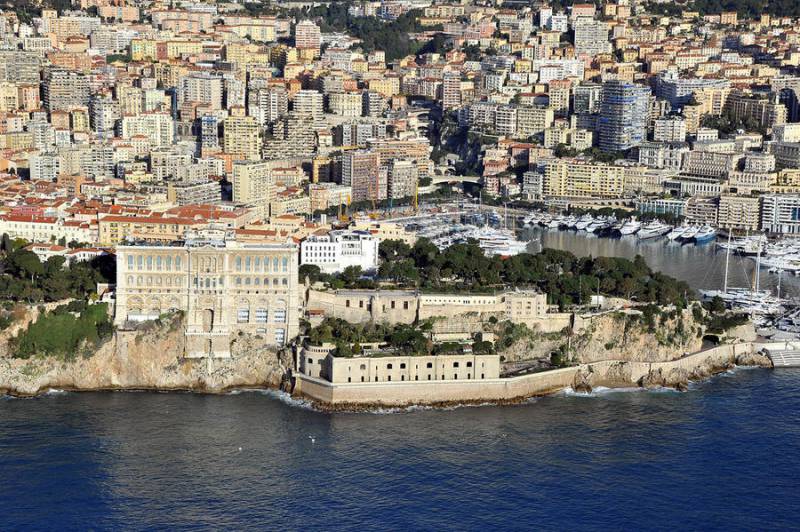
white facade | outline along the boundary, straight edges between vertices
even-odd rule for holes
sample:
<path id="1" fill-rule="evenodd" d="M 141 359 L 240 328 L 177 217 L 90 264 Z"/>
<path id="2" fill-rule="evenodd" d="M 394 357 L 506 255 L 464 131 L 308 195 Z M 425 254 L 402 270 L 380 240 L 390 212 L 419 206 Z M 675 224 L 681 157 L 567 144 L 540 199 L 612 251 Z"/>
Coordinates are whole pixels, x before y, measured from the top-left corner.
<path id="1" fill-rule="evenodd" d="M 302 242 L 300 248 L 300 265 L 307 264 L 318 266 L 323 273 L 334 273 L 339 272 L 350 266 L 359 266 L 364 271 L 374 270 L 378 267 L 380 239 L 366 231 L 356 230 L 334 230 L 325 235 L 312 235 Z"/>

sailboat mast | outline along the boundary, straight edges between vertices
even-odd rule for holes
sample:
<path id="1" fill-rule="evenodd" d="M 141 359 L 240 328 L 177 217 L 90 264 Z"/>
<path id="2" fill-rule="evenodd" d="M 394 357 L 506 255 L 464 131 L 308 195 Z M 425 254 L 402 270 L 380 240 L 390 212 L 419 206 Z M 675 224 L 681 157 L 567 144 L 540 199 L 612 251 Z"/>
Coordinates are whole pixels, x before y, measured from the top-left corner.
<path id="1" fill-rule="evenodd" d="M 728 244 L 726 250 L 725 270 L 724 275 L 723 293 L 727 295 L 728 287 L 729 263 L 731 248 L 731 237 L 732 229 L 729 227 Z"/>
<path id="2" fill-rule="evenodd" d="M 762 246 L 762 242 L 759 238 L 758 243 L 757 254 L 756 269 L 755 290 L 758 294 L 760 287 L 760 268 L 761 256 Z"/>

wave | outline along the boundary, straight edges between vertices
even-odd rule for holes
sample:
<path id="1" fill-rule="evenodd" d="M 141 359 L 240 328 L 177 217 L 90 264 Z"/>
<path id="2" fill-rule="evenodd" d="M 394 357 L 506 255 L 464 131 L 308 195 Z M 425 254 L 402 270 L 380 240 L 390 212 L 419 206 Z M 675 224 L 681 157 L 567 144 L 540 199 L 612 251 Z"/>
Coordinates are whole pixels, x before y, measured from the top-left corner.
<path id="1" fill-rule="evenodd" d="M 681 393 L 673 388 L 667 387 L 654 387 L 650 388 L 636 387 L 611 387 L 600 386 L 593 388 L 591 392 L 579 392 L 570 387 L 557 392 L 553 395 L 558 396 L 588 398 L 594 398 L 618 394 L 635 393 Z"/>
<path id="2" fill-rule="evenodd" d="M 307 400 L 295 398 L 288 393 L 283 391 L 270 389 L 236 389 L 228 392 L 229 395 L 235 395 L 243 393 L 253 393 L 263 395 L 279 401 L 289 406 L 311 411 L 320 411 L 314 407 L 313 403 Z"/>

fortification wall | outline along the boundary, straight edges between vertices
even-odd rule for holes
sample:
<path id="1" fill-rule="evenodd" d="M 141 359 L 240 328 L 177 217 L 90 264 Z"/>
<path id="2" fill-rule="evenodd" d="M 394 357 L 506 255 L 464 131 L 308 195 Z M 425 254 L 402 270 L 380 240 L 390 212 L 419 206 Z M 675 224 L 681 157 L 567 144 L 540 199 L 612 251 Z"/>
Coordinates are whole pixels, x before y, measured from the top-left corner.
<path id="1" fill-rule="evenodd" d="M 520 400 L 528 397 L 547 394 L 583 383 L 591 385 L 636 385 L 662 384 L 654 376 L 665 376 L 664 385 L 672 385 L 667 376 L 681 375 L 696 378 L 714 373 L 733 364 L 737 355 L 752 351 L 752 343 L 743 343 L 732 345 L 724 345 L 666 362 L 631 362 L 620 360 L 610 360 L 505 379 L 490 379 L 479 381 L 446 380 L 440 381 L 361 383 L 332 384 L 317 378 L 297 375 L 294 393 L 329 406 L 402 406 L 414 404 L 435 404 L 457 402 L 499 402 Z"/>

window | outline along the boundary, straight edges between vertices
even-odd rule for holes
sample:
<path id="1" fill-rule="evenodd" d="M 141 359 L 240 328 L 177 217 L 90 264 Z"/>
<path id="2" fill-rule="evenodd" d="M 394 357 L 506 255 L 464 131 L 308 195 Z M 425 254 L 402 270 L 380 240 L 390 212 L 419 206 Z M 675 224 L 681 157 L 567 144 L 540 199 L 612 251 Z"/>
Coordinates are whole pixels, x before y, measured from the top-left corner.
<path id="1" fill-rule="evenodd" d="M 308 358 L 307 360 L 309 364 L 312 364 L 313 363 L 313 359 L 312 358 Z"/>
<path id="2" fill-rule="evenodd" d="M 433 367 L 432 363 L 430 362 L 429 361 L 426 365 L 427 368 L 429 369 Z"/>
<path id="3" fill-rule="evenodd" d="M 256 257 L 254 263 L 254 271 L 260 271 L 261 265 L 261 261 L 260 257 Z"/>
<path id="4" fill-rule="evenodd" d="M 391 301 L 390 309 L 391 307 L 391 309 L 395 309 L 395 301 Z"/>
<path id="5" fill-rule="evenodd" d="M 282 260 L 282 270 L 283 272 L 287 272 L 288 270 L 288 258 L 284 257 Z"/>
<path id="6" fill-rule="evenodd" d="M 245 308 L 240 308 L 239 310 L 238 308 L 237 319 L 238 323 L 248 323 L 249 321 L 249 309 Z"/>
<path id="7" fill-rule="evenodd" d="M 404 310 L 408 310 L 409 306 L 408 302 L 406 300 L 404 303 L 403 301 L 403 306 Z"/>
<path id="8" fill-rule="evenodd" d="M 391 376 L 390 374 L 387 378 L 387 381 L 391 381 Z"/>
<path id="9" fill-rule="evenodd" d="M 275 330 L 275 343 L 278 345 L 283 345 L 285 341 L 285 329 L 280 328 Z"/>
<path id="10" fill-rule="evenodd" d="M 153 264 L 153 258 L 152 256 L 148 256 L 146 260 L 146 268 L 148 271 L 152 270 Z"/>
<path id="11" fill-rule="evenodd" d="M 256 323 L 267 323 L 267 319 L 268 315 L 267 309 L 263 308 L 257 308 L 255 314 L 255 319 Z"/>
<path id="12" fill-rule="evenodd" d="M 481 373 L 481 379 L 484 379 L 484 375 L 485 374 Z"/>
<path id="13" fill-rule="evenodd" d="M 364 302 L 365 301 L 361 300 L 359 302 L 359 308 L 363 308 L 364 304 Z"/>
<path id="14" fill-rule="evenodd" d="M 242 282 L 242 279 L 240 277 L 236 277 L 236 279 L 235 281 L 237 286 L 241 286 Z"/>
<path id="15" fill-rule="evenodd" d="M 249 257 L 248 256 L 245 260 L 245 270 L 246 272 L 250 272 L 251 270 L 251 258 Z"/>
<path id="16" fill-rule="evenodd" d="M 361 364 L 360 366 L 360 370 L 364 371 L 365 369 L 366 371 L 366 366 L 365 364 Z"/>
<path id="17" fill-rule="evenodd" d="M 406 365 L 405 363 L 401 363 L 400 365 L 400 369 L 406 369 Z"/>
<path id="18" fill-rule="evenodd" d="M 160 256 L 159 255 L 156 259 L 156 269 L 160 271 L 162 268 L 162 257 Z"/>
<path id="19" fill-rule="evenodd" d="M 275 272 L 279 271 L 279 260 L 276 256 L 273 260 L 273 272 Z"/>
<path id="20" fill-rule="evenodd" d="M 454 368 L 458 368 L 459 366 L 459 362 L 455 361 L 457 362 L 453 362 L 453 366 Z"/>
<path id="21" fill-rule="evenodd" d="M 142 269 L 143 267 L 143 256 L 139 255 L 138 257 L 137 255 L 137 267 L 138 269 Z"/>
<path id="22" fill-rule="evenodd" d="M 284 309 L 278 309 L 274 311 L 274 322 L 279 323 L 285 323 L 286 321 L 286 310 Z"/>
<path id="23" fill-rule="evenodd" d="M 127 258 L 127 265 L 128 269 L 133 269 L 134 261 L 134 257 L 131 255 L 130 254 Z"/>
<path id="24" fill-rule="evenodd" d="M 466 362 L 466 367 L 472 367 L 472 363 L 473 362 L 470 361 Z"/>
<path id="25" fill-rule="evenodd" d="M 241 257 L 237 257 L 235 261 L 235 265 L 236 271 L 242 271 L 242 261 Z"/>
<path id="26" fill-rule="evenodd" d="M 389 370 L 393 369 L 393 365 L 390 363 L 388 364 L 387 365 L 387 370 Z"/>
<path id="27" fill-rule="evenodd" d="M 345 304 L 346 308 L 349 308 L 350 306 L 350 300 L 346 300 Z"/>
<path id="28" fill-rule="evenodd" d="M 171 271 L 172 267 L 172 258 L 173 257 L 169 256 L 165 258 L 166 270 Z"/>
<path id="29" fill-rule="evenodd" d="M 176 269 L 180 269 L 182 260 L 181 257 L 176 257 L 175 260 L 175 267 Z"/>

